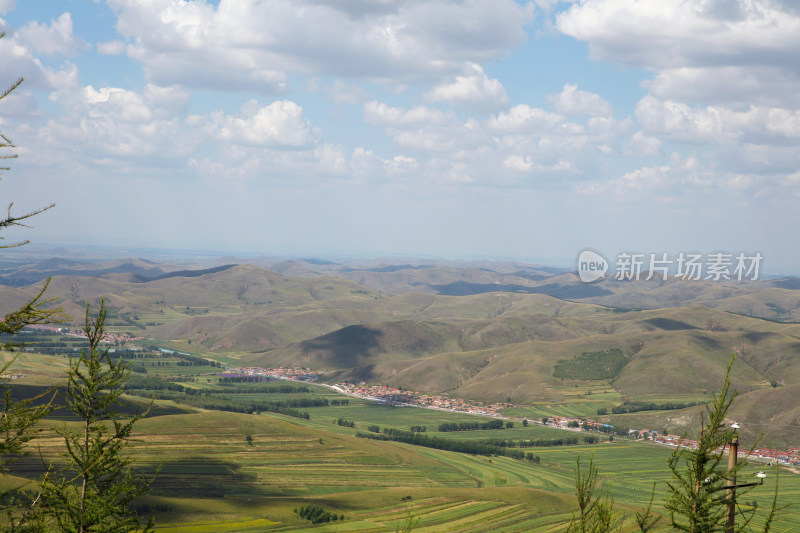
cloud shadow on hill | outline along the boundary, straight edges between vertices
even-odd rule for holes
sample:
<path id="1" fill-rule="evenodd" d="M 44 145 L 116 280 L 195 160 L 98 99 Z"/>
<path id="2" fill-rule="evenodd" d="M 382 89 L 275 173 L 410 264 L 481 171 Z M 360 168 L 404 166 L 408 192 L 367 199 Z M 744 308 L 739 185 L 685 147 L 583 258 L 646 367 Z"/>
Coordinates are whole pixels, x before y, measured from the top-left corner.
<path id="1" fill-rule="evenodd" d="M 575 300 L 612 295 L 611 291 L 600 287 L 596 284 L 584 284 L 568 285 L 553 283 L 533 287 L 515 284 L 483 284 L 459 281 L 448 284 L 429 285 L 440 294 L 452 296 L 462 296 L 494 292 L 511 292 L 531 294 L 542 294 L 552 296 L 557 298 Z"/>
<path id="2" fill-rule="evenodd" d="M 327 364 L 340 368 L 349 368 L 364 367 L 370 365 L 380 345 L 380 339 L 383 334 L 380 330 L 362 325 L 352 325 L 316 338 L 300 342 L 300 348 L 304 354 L 314 355 L 325 360 Z"/>
<path id="3" fill-rule="evenodd" d="M 670 331 L 689 330 L 700 329 L 685 322 L 673 319 L 661 317 L 656 317 L 641 321 L 643 323 L 648 324 L 662 330 Z"/>

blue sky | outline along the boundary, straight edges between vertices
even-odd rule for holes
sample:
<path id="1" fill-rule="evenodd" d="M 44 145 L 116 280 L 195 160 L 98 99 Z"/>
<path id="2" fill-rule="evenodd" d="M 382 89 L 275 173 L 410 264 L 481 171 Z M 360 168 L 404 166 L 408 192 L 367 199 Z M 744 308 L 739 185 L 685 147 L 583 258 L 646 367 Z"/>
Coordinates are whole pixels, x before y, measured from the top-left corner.
<path id="1" fill-rule="evenodd" d="M 621 251 L 762 253 L 766 272 L 800 274 L 800 252 L 795 244 L 800 167 L 800 12 L 790 0 L 604 0 L 515 2 L 511 0 L 219 0 L 0 1 L 0 24 L 8 35 L 0 41 L 0 85 L 25 76 L 24 85 L 0 103 L 0 130 L 13 139 L 19 156 L 3 176 L 0 198 L 20 212 L 54 201 L 57 207 L 5 237 L 66 245 L 91 244 L 174 249 L 198 248 L 240 253 L 352 256 L 403 255 L 452 258 L 504 258 L 567 265 L 587 246 L 612 256 Z"/>

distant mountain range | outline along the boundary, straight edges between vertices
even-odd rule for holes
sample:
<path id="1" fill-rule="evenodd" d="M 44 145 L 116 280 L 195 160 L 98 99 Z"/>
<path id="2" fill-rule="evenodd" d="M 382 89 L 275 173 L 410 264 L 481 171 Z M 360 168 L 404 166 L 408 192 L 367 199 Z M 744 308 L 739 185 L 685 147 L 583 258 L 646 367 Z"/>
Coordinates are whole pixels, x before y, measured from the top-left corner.
<path id="1" fill-rule="evenodd" d="M 576 396 L 575 388 L 595 384 L 617 394 L 618 402 L 704 401 L 719 384 L 731 351 L 738 353 L 734 383 L 742 394 L 731 413 L 764 424 L 772 443 L 787 443 L 800 436 L 800 335 L 800 280 L 791 278 L 743 283 L 669 280 L 580 282 L 574 273 L 511 263 L 458 266 L 430 261 L 400 264 L 335 262 L 316 259 L 275 260 L 257 259 L 235 265 L 235 257 L 191 266 L 124 258 L 102 263 L 55 259 L 28 264 L 0 264 L 0 314 L 24 303 L 46 276 L 53 276 L 48 295 L 60 297 L 62 306 L 74 317 L 82 317 L 85 304 L 104 296 L 109 306 L 109 326 L 196 353 L 222 353 L 228 360 L 255 366 L 306 366 L 330 371 L 327 380 L 361 380 L 468 398 L 529 404 L 592 404 L 596 399 Z M 690 425 L 692 409 L 654 415 L 624 415 L 633 421 L 677 429 Z M 625 358 L 604 362 L 608 354 L 621 354 Z"/>

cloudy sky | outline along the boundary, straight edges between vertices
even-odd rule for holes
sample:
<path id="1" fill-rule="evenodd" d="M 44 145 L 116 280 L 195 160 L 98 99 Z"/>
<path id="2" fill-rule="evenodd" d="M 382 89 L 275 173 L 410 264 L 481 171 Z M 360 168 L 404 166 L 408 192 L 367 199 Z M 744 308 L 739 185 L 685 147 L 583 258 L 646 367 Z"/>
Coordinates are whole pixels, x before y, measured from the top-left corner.
<path id="1" fill-rule="evenodd" d="M 42 243 L 114 245 L 173 249 L 198 248 L 242 253 L 347 256 L 404 255 L 455 258 L 503 258 L 571 264 L 581 248 L 590 247 L 611 255 L 623 250 L 650 252 L 761 252 L 768 272 L 800 273 L 800 252 L 795 229 L 800 227 L 800 13 L 796 0 L 580 0 L 575 2 L 491 0 L 0 0 L 0 71 L 4 87 L 22 75 L 26 82 L 0 104 L 0 130 L 14 141 L 19 156 L 3 176 L 0 199 L 23 212 L 54 200 L 58 207 L 34 219 L 34 228 L 4 235 Z"/>

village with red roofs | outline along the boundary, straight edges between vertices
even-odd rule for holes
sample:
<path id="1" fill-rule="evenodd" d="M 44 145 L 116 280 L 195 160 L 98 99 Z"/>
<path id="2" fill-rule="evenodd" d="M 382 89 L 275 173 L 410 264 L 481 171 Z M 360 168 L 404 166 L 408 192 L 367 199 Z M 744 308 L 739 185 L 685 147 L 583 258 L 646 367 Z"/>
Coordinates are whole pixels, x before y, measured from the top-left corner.
<path id="1" fill-rule="evenodd" d="M 60 334 L 73 337 L 86 338 L 86 334 L 83 330 L 79 329 L 72 330 L 68 328 L 37 324 L 27 326 L 28 329 L 37 330 Z M 148 340 L 148 337 L 141 337 L 133 336 L 127 333 L 112 333 L 106 332 L 101 341 L 108 343 L 117 343 Z"/>
<path id="2" fill-rule="evenodd" d="M 384 385 L 369 385 L 365 382 L 354 384 L 345 382 L 332 385 L 319 384 L 333 389 L 350 396 L 394 405 L 443 410 L 457 413 L 504 418 L 510 418 L 501 414 L 501 410 L 515 406 L 505 403 L 477 402 L 437 395 L 425 394 Z M 262 376 L 278 379 L 309 382 L 317 380 L 324 371 L 314 371 L 308 368 L 282 368 L 243 367 L 229 370 L 245 375 Z M 765 448 L 757 448 L 752 450 L 740 449 L 738 453 L 740 458 L 754 459 L 765 462 L 796 466 L 800 466 L 800 447 L 789 447 L 784 450 Z M 565 430 L 576 431 L 606 431 L 613 426 L 590 419 L 556 416 L 551 416 L 535 422 Z M 629 429 L 627 437 L 649 441 L 655 444 L 666 446 L 696 448 L 698 442 L 684 437 L 647 429 Z"/>

